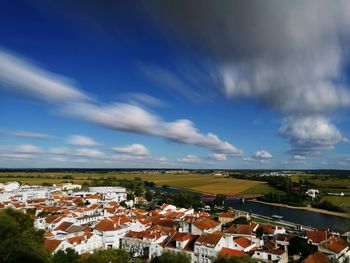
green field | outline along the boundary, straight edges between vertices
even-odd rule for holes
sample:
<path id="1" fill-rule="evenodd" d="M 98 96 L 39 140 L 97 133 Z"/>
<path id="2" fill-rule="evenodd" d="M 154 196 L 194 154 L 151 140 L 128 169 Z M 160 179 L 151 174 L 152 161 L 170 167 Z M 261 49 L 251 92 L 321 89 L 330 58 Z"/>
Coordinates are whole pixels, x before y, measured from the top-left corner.
<path id="1" fill-rule="evenodd" d="M 337 196 L 324 196 L 321 201 L 328 201 L 335 205 L 336 205 L 343 208 L 350 208 L 350 196 L 343 196 L 345 197 Z"/>
<path id="2" fill-rule="evenodd" d="M 56 184 L 66 181 L 72 181 L 75 183 L 81 184 L 85 181 L 90 181 L 90 179 L 99 179 L 99 178 L 112 176 L 119 179 L 123 179 L 132 180 L 136 177 L 140 177 L 143 181 L 152 181 L 158 185 L 166 185 L 173 187 L 196 191 L 211 194 L 237 194 L 241 193 L 248 194 L 262 194 L 275 190 L 264 182 L 218 177 L 213 175 L 192 173 L 186 174 L 169 174 L 119 173 L 55 173 L 0 173 L 0 182 L 11 181 L 18 181 L 22 183 L 31 184 L 53 183 Z M 67 176 L 72 176 L 72 179 L 63 179 Z"/>

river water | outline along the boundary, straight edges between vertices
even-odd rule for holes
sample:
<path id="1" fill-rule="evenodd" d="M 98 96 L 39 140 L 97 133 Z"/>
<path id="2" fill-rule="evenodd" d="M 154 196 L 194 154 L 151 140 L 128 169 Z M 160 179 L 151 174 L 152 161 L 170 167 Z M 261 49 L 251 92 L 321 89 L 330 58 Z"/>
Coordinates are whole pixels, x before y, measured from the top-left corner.
<path id="1" fill-rule="evenodd" d="M 249 201 L 242 204 L 239 200 L 226 200 L 225 205 L 229 206 L 235 209 L 250 212 L 261 215 L 266 216 L 278 215 L 283 216 L 283 220 L 295 223 L 313 227 L 318 228 L 327 228 L 334 229 L 334 227 L 343 223 L 347 220 L 346 218 L 314 212 L 303 210 L 289 208 L 283 207 L 279 207 L 265 204 L 250 202 Z M 185 190 L 170 188 L 153 187 L 150 189 L 157 191 L 172 193 L 176 193 L 186 191 Z M 187 192 L 193 193 L 195 192 L 188 191 Z"/>

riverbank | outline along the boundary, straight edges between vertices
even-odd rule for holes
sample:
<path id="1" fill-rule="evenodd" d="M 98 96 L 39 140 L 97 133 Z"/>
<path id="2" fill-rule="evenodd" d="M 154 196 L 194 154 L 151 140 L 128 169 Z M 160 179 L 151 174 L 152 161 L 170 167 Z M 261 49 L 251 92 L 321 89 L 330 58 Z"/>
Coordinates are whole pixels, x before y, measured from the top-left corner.
<path id="1" fill-rule="evenodd" d="M 276 203 L 272 203 L 261 201 L 255 199 L 247 200 L 247 201 L 252 202 L 264 204 L 274 206 L 288 208 L 292 209 L 305 210 L 307 211 L 321 213 L 336 216 L 350 219 L 350 214 L 338 212 L 330 211 L 322 209 L 315 208 L 309 207 L 297 207 L 284 204 Z"/>

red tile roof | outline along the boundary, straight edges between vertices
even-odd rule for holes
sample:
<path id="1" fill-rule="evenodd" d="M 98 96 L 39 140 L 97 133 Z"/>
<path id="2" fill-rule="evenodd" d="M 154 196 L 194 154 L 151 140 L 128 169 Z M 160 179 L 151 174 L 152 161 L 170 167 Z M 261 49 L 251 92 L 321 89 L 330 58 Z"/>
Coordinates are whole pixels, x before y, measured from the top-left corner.
<path id="1" fill-rule="evenodd" d="M 234 257 L 238 257 L 243 256 L 246 254 L 242 251 L 241 251 L 229 248 L 223 247 L 220 252 L 220 254 L 226 255 Z"/>
<path id="2" fill-rule="evenodd" d="M 206 246 L 215 247 L 220 240 L 222 238 L 223 234 L 219 232 L 215 233 L 202 234 L 198 239 L 197 238 L 196 244 L 201 244 Z"/>
<path id="3" fill-rule="evenodd" d="M 339 253 L 347 247 L 348 247 L 349 244 L 344 240 L 340 239 L 341 238 L 332 237 L 326 242 L 322 244 L 323 247 L 333 252 L 338 253 Z"/>
<path id="4" fill-rule="evenodd" d="M 250 246 L 251 244 L 252 246 L 252 242 L 246 238 L 244 237 L 239 237 L 235 239 L 234 238 L 234 242 L 238 244 L 240 246 L 245 249 L 246 248 Z"/>
<path id="5" fill-rule="evenodd" d="M 216 221 L 208 219 L 209 220 L 201 221 L 196 221 L 192 223 L 195 226 L 201 230 L 204 230 L 214 228 L 221 224 L 220 223 Z"/>
<path id="6" fill-rule="evenodd" d="M 230 218 L 232 218 L 232 220 L 235 216 L 234 212 L 230 211 L 228 212 L 221 212 L 219 215 L 219 217 Z"/>
<path id="7" fill-rule="evenodd" d="M 122 228 L 119 227 L 121 226 L 119 226 L 112 221 L 110 220 L 101 220 L 95 227 L 94 229 L 96 230 L 103 231 L 114 231 Z"/>
<path id="8" fill-rule="evenodd" d="M 233 225 L 226 230 L 225 233 L 232 234 L 250 235 L 255 236 L 255 233 L 253 233 L 253 228 L 255 228 L 251 225 L 245 224 L 236 224 L 238 225 Z"/>
<path id="9" fill-rule="evenodd" d="M 304 263 L 331 263 L 331 260 L 321 252 L 319 251 L 315 253 L 311 255 L 310 255 L 305 259 L 301 262 Z"/>
<path id="10" fill-rule="evenodd" d="M 45 248 L 51 252 L 51 253 L 55 251 L 61 243 L 63 241 L 59 240 L 51 240 L 45 239 L 44 244 Z"/>
<path id="11" fill-rule="evenodd" d="M 63 222 L 53 230 L 58 231 L 60 231 L 58 230 L 64 231 L 72 225 L 73 223 L 65 221 Z"/>
<path id="12" fill-rule="evenodd" d="M 183 250 L 192 251 L 194 250 L 194 244 L 198 237 L 198 236 L 186 233 L 184 233 L 176 232 L 164 246 L 170 248 L 176 248 L 176 242 L 182 242 L 187 241 L 185 246 L 183 249 Z"/>
<path id="13" fill-rule="evenodd" d="M 307 239 L 312 241 L 314 243 L 321 243 L 321 242 L 326 240 L 327 238 L 327 231 L 317 230 L 315 231 L 307 231 L 306 233 Z"/>

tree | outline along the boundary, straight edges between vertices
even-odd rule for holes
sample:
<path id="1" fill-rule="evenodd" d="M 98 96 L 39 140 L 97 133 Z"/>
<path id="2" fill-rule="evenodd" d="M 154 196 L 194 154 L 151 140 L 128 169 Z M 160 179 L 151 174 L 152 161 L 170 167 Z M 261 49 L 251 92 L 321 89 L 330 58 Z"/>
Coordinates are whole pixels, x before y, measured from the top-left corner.
<path id="1" fill-rule="evenodd" d="M 264 232 L 264 231 L 263 227 L 260 227 L 256 230 L 256 234 L 257 238 L 261 238 L 263 236 Z"/>
<path id="2" fill-rule="evenodd" d="M 224 255 L 220 255 L 214 262 L 215 263 L 257 263 L 258 261 L 249 257 L 250 256 L 233 257 Z"/>
<path id="3" fill-rule="evenodd" d="M 226 196 L 222 194 L 218 194 L 212 202 L 213 202 L 213 205 L 218 206 L 224 206 L 224 202 L 226 198 Z"/>
<path id="4" fill-rule="evenodd" d="M 146 189 L 145 195 L 145 199 L 149 202 L 151 202 L 153 199 L 153 193 L 151 191 L 147 190 Z"/>
<path id="5" fill-rule="evenodd" d="M 22 262 L 45 263 L 49 262 L 51 256 L 44 246 L 44 239 L 43 237 L 44 231 L 35 229 L 34 227 L 33 220 L 30 215 L 25 214 L 21 212 L 10 209 L 5 209 L 0 211 L 0 262 L 9 263 Z"/>
<path id="6" fill-rule="evenodd" d="M 239 217 L 232 221 L 234 222 L 231 223 L 236 224 L 249 224 L 249 222 L 247 218 L 243 216 L 244 217 Z"/>
<path id="7" fill-rule="evenodd" d="M 106 250 L 99 250 L 87 257 L 82 260 L 82 263 L 127 263 L 130 261 L 130 257 L 127 251 L 126 251 L 122 249 L 108 249 Z"/>
<path id="8" fill-rule="evenodd" d="M 181 252 L 174 252 L 166 251 L 168 252 L 164 252 L 161 256 L 153 258 L 151 262 L 152 263 L 190 263 L 191 261 L 190 257 L 186 254 Z"/>
<path id="9" fill-rule="evenodd" d="M 68 248 L 65 251 L 61 250 L 60 250 L 56 253 L 54 255 L 52 259 L 52 263 L 78 263 L 79 261 L 79 255 L 74 249 Z"/>
<path id="10" fill-rule="evenodd" d="M 288 254 L 291 255 L 297 254 L 298 255 L 300 254 L 302 258 L 305 258 L 311 254 L 315 253 L 317 251 L 317 247 L 310 244 L 308 244 L 306 239 L 295 236 L 296 237 L 292 237 L 289 243 L 291 244 L 288 247 Z"/>

